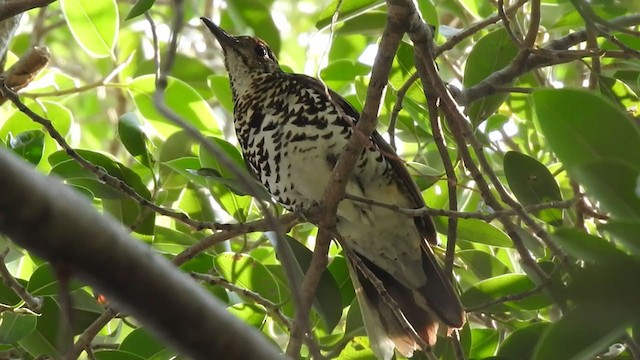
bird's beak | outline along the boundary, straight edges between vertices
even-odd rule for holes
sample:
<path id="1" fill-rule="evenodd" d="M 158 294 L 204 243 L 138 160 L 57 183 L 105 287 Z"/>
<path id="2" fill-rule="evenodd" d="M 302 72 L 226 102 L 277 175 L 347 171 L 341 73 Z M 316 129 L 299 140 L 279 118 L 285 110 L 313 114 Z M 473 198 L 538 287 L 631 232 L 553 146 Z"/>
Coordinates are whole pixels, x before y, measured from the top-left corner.
<path id="1" fill-rule="evenodd" d="M 231 47 L 238 42 L 235 38 L 229 35 L 223 30 L 215 24 L 209 19 L 205 17 L 200 18 L 217 39 L 221 46 L 225 50 Z"/>

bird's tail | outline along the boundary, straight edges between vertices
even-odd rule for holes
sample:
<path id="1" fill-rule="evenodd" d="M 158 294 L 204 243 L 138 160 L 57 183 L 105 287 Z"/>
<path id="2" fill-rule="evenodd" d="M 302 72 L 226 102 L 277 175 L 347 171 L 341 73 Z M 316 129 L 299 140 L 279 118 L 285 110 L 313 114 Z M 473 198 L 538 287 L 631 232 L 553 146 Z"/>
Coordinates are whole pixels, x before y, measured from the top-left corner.
<path id="1" fill-rule="evenodd" d="M 423 253 L 423 268 L 415 271 L 423 270 L 427 276 L 427 284 L 417 289 L 410 289 L 397 281 L 389 274 L 365 258 L 360 256 L 362 262 L 359 266 L 365 266 L 382 284 L 386 295 L 393 299 L 397 305 L 397 309 L 392 309 L 368 276 L 361 272 L 354 260 L 349 260 L 349 269 L 359 303 L 366 330 L 369 337 L 371 346 L 378 358 L 385 360 L 391 359 L 394 353 L 394 347 L 405 356 L 409 357 L 417 350 L 425 350 L 416 342 L 414 332 L 430 347 L 435 344 L 437 331 L 440 323 L 452 328 L 460 328 L 464 322 L 464 313 L 457 297 L 452 287 L 443 275 L 430 249 L 426 249 L 427 253 Z M 405 321 L 399 321 L 398 316 L 404 317 Z"/>

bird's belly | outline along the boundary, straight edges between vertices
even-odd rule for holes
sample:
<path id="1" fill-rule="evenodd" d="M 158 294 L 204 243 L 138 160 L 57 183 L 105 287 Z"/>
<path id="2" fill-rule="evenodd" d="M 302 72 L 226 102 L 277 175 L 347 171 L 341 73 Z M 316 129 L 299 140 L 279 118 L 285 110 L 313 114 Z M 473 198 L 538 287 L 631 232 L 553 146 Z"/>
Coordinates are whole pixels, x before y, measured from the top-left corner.
<path id="1" fill-rule="evenodd" d="M 318 141 L 312 140 L 285 141 L 281 144 L 265 142 L 265 151 L 274 155 L 265 157 L 258 165 L 258 174 L 261 181 L 272 195 L 287 208 L 292 209 L 296 208 L 303 209 L 309 208 L 320 201 L 325 188 L 331 175 L 332 167 L 327 160 L 327 154 L 333 153 L 333 146 L 329 148 L 326 141 Z M 272 138 L 270 134 L 266 133 L 263 135 Z M 291 139 L 297 139 L 293 135 Z"/>

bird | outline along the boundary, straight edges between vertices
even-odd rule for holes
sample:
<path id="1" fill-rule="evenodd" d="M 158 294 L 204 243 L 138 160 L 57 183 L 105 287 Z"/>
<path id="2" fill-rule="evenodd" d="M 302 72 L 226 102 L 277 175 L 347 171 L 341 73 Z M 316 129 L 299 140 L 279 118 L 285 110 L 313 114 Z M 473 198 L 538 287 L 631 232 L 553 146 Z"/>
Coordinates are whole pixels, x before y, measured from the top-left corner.
<path id="1" fill-rule="evenodd" d="M 411 217 L 391 209 L 351 199 L 358 197 L 403 208 L 423 208 L 425 204 L 420 192 L 403 162 L 378 132 L 374 131 L 370 137 L 368 146 L 363 150 L 346 185 L 346 193 L 355 196 L 341 201 L 338 207 L 335 228 L 340 244 L 354 255 L 347 263 L 372 349 L 379 359 L 392 359 L 396 350 L 406 357 L 435 345 L 438 327 L 441 323 L 448 329 L 460 329 L 465 321 L 465 314 L 456 291 L 436 259 L 430 244 L 437 243 L 435 226 L 428 215 Z M 234 106 L 234 127 L 248 169 L 254 176 L 283 207 L 291 211 L 310 208 L 320 203 L 333 169 L 350 138 L 354 135 L 359 113 L 341 96 L 313 77 L 283 71 L 273 52 L 265 42 L 255 37 L 230 35 L 208 18 L 200 18 L 220 44 L 229 78 Z M 389 300 L 384 297 L 390 296 L 398 307 L 393 310 Z M 383 289 L 378 286 L 368 272 L 381 282 Z"/>

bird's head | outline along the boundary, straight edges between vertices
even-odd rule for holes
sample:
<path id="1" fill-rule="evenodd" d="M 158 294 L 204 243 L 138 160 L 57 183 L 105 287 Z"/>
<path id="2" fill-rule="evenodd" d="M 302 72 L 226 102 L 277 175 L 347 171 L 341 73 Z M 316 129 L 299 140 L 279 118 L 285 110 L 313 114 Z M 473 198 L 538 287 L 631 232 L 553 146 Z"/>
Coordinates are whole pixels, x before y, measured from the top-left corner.
<path id="1" fill-rule="evenodd" d="M 223 50 L 225 59 L 225 65 L 231 81 L 234 92 L 239 93 L 250 89 L 252 79 L 262 74 L 277 72 L 281 71 L 277 59 L 265 42 L 258 38 L 247 36 L 233 36 L 228 34 L 206 17 L 202 17 L 201 19 L 215 37 Z"/>

